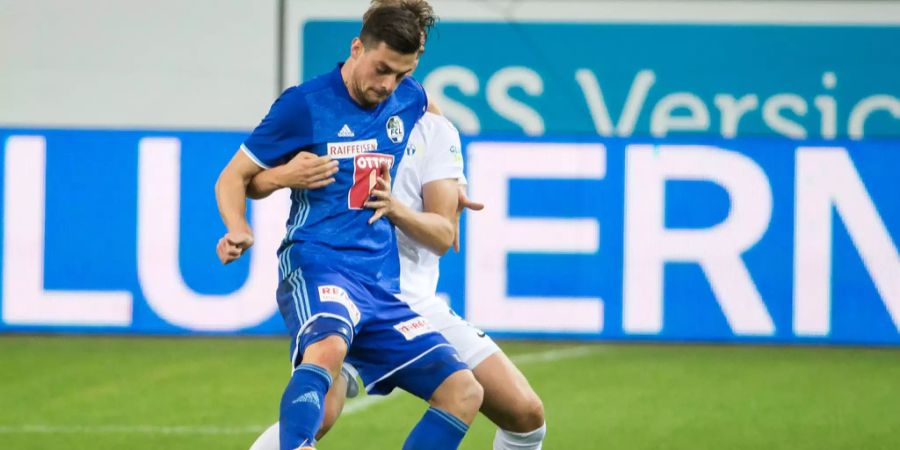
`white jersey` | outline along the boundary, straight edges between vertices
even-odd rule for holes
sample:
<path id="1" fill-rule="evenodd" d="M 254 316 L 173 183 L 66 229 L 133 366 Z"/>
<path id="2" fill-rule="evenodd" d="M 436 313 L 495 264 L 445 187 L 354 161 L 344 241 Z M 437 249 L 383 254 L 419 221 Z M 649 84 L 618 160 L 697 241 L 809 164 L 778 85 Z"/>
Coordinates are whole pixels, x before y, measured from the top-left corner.
<path id="1" fill-rule="evenodd" d="M 417 212 L 423 211 L 423 201 L 422 190 L 424 185 L 433 181 L 445 179 L 456 179 L 464 182 L 463 163 L 459 133 L 449 121 L 442 116 L 427 112 L 415 125 L 410 135 L 406 153 L 399 166 L 392 190 L 393 195 L 401 202 Z M 401 293 L 397 296 L 416 310 L 434 301 L 439 275 L 439 256 L 425 246 L 418 243 L 406 235 L 398 227 L 397 231 L 400 260 L 400 285 Z"/>

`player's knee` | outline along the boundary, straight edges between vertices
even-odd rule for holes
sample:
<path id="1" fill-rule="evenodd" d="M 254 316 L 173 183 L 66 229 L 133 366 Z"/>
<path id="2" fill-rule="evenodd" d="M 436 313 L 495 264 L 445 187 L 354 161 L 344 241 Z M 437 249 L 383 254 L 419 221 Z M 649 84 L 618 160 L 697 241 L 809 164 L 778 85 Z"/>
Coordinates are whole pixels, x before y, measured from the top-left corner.
<path id="1" fill-rule="evenodd" d="M 482 387 L 476 380 L 471 371 L 461 370 L 451 375 L 435 392 L 430 402 L 434 406 L 447 411 L 467 423 L 471 423 L 482 404 L 484 392 Z"/>
<path id="2" fill-rule="evenodd" d="M 460 371 L 463 375 L 460 379 L 454 394 L 452 397 L 456 406 L 462 411 L 472 416 L 472 419 L 467 419 L 467 422 L 475 418 L 482 404 L 484 393 L 483 387 L 479 384 L 470 371 Z"/>
<path id="3" fill-rule="evenodd" d="M 308 345 L 302 354 L 302 363 L 313 364 L 322 367 L 329 371 L 334 379 L 340 374 L 340 369 L 347 352 L 348 348 L 346 340 L 342 337 L 337 335 L 331 335 Z"/>
<path id="4" fill-rule="evenodd" d="M 512 431 L 522 433 L 530 432 L 539 428 L 544 425 L 545 421 L 543 403 L 536 394 L 532 393 L 521 405 L 515 416 L 514 423 L 514 427 L 508 431 Z"/>
<path id="5" fill-rule="evenodd" d="M 466 407 L 476 414 L 480 408 L 483 402 L 484 391 L 482 386 L 477 381 L 471 373 L 467 371 L 468 375 L 463 390 L 461 397 Z"/>

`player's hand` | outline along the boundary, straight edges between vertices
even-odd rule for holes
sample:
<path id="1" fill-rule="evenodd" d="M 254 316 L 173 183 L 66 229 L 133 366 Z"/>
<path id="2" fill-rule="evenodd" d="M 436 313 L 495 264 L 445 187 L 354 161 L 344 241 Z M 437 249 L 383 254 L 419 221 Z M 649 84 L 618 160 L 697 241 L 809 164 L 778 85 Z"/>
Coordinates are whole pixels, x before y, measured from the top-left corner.
<path id="1" fill-rule="evenodd" d="M 394 211 L 397 206 L 397 201 L 391 194 L 391 183 L 390 166 L 386 163 L 381 164 L 381 175 L 377 178 L 375 187 L 370 193 L 370 197 L 368 201 L 364 203 L 365 207 L 376 210 L 368 222 L 371 225 L 383 217 L 390 217 L 390 214 Z"/>
<path id="2" fill-rule="evenodd" d="M 246 250 L 252 246 L 253 242 L 253 236 L 248 233 L 240 232 L 228 232 L 218 242 L 216 248 L 217 255 L 223 264 L 228 264 L 233 261 L 238 259 Z"/>
<path id="3" fill-rule="evenodd" d="M 467 197 L 466 191 L 464 185 L 460 185 L 458 192 L 458 204 L 455 225 L 455 233 L 453 247 L 455 252 L 459 252 L 460 248 L 460 230 L 459 225 L 462 212 L 466 209 L 477 211 L 484 209 L 484 204 L 473 201 Z"/>
<path id="4" fill-rule="evenodd" d="M 283 187 L 303 189 L 318 189 L 335 182 L 334 176 L 339 170 L 339 163 L 328 156 L 318 156 L 309 152 L 301 151 L 285 164 L 276 168 L 278 172 L 278 184 Z"/>

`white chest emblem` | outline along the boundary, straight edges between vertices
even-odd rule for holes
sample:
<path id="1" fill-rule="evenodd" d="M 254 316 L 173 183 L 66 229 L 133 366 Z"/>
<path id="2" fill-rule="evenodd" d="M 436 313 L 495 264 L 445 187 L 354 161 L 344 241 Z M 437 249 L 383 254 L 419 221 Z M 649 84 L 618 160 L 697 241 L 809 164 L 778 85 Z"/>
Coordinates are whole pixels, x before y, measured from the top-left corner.
<path id="1" fill-rule="evenodd" d="M 387 134 L 389 138 L 393 143 L 397 144 L 403 141 L 404 135 L 405 133 L 402 119 L 396 115 L 389 118 L 386 124 L 386 128 Z"/>

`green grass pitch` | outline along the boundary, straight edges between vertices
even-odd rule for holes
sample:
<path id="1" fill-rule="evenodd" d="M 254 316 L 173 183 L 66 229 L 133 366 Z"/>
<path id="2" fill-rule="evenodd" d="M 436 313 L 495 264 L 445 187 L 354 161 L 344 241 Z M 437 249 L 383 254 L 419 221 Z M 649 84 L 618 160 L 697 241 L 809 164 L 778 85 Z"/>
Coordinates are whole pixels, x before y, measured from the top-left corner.
<path id="1" fill-rule="evenodd" d="M 900 349 L 789 347 L 595 344 L 506 342 L 503 349 L 513 356 L 544 400 L 549 430 L 545 450 L 754 449 L 868 449 L 900 449 Z M 259 432 L 276 419 L 280 392 L 290 372 L 285 339 L 189 338 L 159 338 L 0 336 L 0 449 L 56 449 L 79 450 L 124 449 L 187 449 L 246 450 Z M 319 450 L 399 449 L 409 429 L 424 411 L 423 403 L 404 393 L 362 408 L 357 402 L 319 446 Z M 460 448 L 470 450 L 491 448 L 493 426 L 480 416 Z"/>

